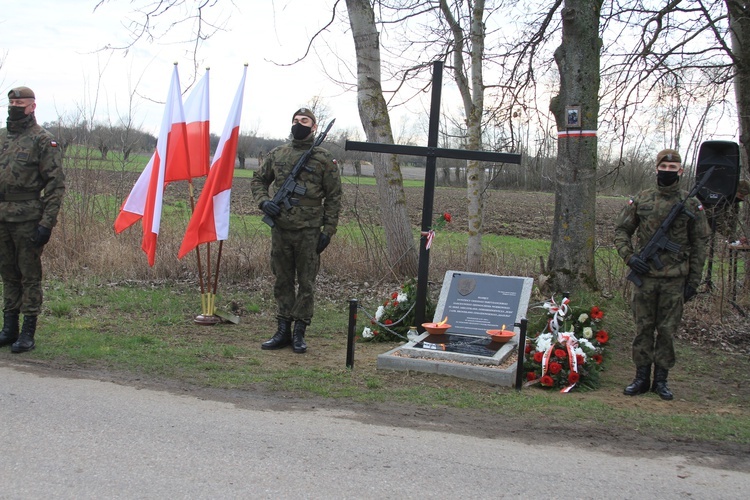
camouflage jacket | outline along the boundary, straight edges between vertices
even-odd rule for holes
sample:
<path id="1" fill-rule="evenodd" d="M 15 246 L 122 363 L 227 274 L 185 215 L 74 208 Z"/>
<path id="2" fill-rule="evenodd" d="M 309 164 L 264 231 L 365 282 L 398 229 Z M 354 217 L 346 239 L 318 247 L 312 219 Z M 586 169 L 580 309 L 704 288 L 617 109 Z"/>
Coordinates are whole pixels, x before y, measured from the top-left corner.
<path id="1" fill-rule="evenodd" d="M 339 172 L 335 161 L 327 150 L 316 146 L 307 164 L 309 170 L 303 169 L 297 177 L 297 182 L 307 188 L 304 197 L 297 197 L 301 203 L 288 210 L 282 206 L 281 214 L 274 219 L 279 228 L 289 230 L 316 227 L 323 227 L 322 231 L 332 236 L 336 233 L 341 206 L 342 190 Z M 278 147 L 269 152 L 263 163 L 255 173 L 251 181 L 251 187 L 254 199 L 258 206 L 272 197 L 268 188 L 273 193 L 282 185 L 298 160 L 313 145 L 313 137 L 302 141 L 296 140 Z"/>
<path id="2" fill-rule="evenodd" d="M 37 221 L 45 227 L 52 228 L 56 225 L 65 189 L 62 165 L 62 151 L 50 133 L 36 123 L 34 115 L 30 115 L 19 123 L 10 123 L 8 128 L 0 130 L 0 218 L 0 222 L 20 222 Z"/>
<path id="3" fill-rule="evenodd" d="M 634 253 L 640 252 L 667 216 L 673 206 L 687 196 L 687 192 L 680 190 L 679 182 L 670 186 L 647 189 L 630 199 L 617 218 L 614 242 L 620 256 L 626 263 Z M 664 265 L 663 269 L 657 270 L 652 263 L 648 276 L 665 278 L 678 277 L 687 277 L 687 283 L 696 288 L 700 283 L 706 256 L 706 244 L 710 234 L 705 212 L 698 200 L 692 198 L 686 201 L 686 209 L 695 215 L 694 219 L 683 212 L 673 223 L 668 233 L 669 240 L 681 246 L 680 252 L 674 253 L 663 250 L 658 257 Z M 636 233 L 636 246 L 633 246 L 632 237 Z"/>

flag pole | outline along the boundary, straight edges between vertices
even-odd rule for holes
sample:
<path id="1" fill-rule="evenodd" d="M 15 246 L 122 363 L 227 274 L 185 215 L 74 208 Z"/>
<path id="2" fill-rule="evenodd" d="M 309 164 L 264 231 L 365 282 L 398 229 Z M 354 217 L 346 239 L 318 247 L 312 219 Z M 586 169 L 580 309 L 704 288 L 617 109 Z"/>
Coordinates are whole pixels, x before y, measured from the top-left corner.
<path id="1" fill-rule="evenodd" d="M 201 295 L 201 303 L 202 315 L 206 315 L 207 311 L 205 301 L 205 287 L 203 277 L 202 263 L 200 254 L 199 245 L 195 248 L 196 256 L 199 280 L 200 289 Z M 192 178 L 188 180 L 189 184 L 189 195 L 191 207 L 191 215 L 195 212 L 194 193 L 194 186 Z"/>
<path id="2" fill-rule="evenodd" d="M 213 293 L 215 297 L 217 292 L 219 272 L 222 253 L 223 244 L 223 240 L 220 240 L 215 269 L 213 289 Z"/>

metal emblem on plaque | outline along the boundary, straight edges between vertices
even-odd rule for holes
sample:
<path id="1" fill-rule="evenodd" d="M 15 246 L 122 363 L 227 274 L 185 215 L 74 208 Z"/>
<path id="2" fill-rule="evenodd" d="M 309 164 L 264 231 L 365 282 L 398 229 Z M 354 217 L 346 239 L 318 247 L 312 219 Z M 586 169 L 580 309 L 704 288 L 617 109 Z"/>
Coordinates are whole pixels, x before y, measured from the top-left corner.
<path id="1" fill-rule="evenodd" d="M 476 280 L 469 278 L 461 278 L 458 283 L 457 290 L 462 296 L 466 296 L 470 294 L 475 290 L 476 286 Z"/>

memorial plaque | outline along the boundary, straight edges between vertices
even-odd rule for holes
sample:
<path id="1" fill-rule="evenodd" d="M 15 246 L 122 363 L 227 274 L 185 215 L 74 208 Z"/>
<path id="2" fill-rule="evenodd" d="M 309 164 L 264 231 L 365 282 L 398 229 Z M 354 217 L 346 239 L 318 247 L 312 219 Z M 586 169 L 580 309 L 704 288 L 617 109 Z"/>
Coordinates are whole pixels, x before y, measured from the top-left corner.
<path id="1" fill-rule="evenodd" d="M 503 276 L 455 271 L 447 271 L 444 280 L 434 318 L 435 323 L 447 318 L 447 323 L 452 326 L 446 333 L 482 337 L 487 337 L 486 331 L 490 329 L 501 329 L 504 324 L 507 330 L 513 330 L 513 326 L 525 316 L 528 306 L 533 284 L 533 278 Z"/>

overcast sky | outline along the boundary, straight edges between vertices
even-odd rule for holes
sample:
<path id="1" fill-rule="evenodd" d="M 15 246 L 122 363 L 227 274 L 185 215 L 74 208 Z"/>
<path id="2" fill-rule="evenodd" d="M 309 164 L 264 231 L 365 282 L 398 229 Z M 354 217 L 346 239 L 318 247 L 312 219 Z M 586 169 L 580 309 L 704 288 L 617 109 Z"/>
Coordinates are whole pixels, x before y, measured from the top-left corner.
<path id="1" fill-rule="evenodd" d="M 194 78 L 191 45 L 175 42 L 188 36 L 176 32 L 167 39 L 150 42 L 143 40 L 126 53 L 95 50 L 107 46 L 122 46 L 128 42 L 127 18 L 133 18 L 131 0 L 118 0 L 94 10 L 97 0 L 27 0 L 7 3 L 0 12 L 0 56 L 4 56 L 0 79 L 3 94 L 2 105 L 7 106 L 7 90 L 18 85 L 30 86 L 37 95 L 37 118 L 40 123 L 54 121 L 58 116 L 76 117 L 82 109 L 88 118 L 94 109 L 99 120 L 107 116 L 116 124 L 117 116 L 127 114 L 130 91 L 137 90 L 134 117 L 147 130 L 157 134 L 174 62 L 178 62 L 183 91 Z M 236 2 L 244 12 L 225 10 L 226 31 L 217 33 L 201 49 L 198 77 L 202 76 L 205 67 L 210 67 L 211 131 L 219 136 L 246 62 L 248 67 L 242 122 L 243 132 L 255 131 L 266 137 L 283 138 L 288 134 L 292 112 L 316 95 L 322 96 L 336 122 L 336 129 L 360 130 L 355 93 L 345 91 L 325 77 L 322 65 L 330 73 L 341 74 L 340 56 L 353 63 L 353 41 L 340 25 L 327 36 L 333 45 L 322 54 L 312 54 L 306 62 L 290 67 L 280 67 L 270 62 L 288 63 L 302 57 L 311 36 L 330 19 L 329 1 L 282 0 L 264 1 Z"/>

